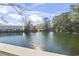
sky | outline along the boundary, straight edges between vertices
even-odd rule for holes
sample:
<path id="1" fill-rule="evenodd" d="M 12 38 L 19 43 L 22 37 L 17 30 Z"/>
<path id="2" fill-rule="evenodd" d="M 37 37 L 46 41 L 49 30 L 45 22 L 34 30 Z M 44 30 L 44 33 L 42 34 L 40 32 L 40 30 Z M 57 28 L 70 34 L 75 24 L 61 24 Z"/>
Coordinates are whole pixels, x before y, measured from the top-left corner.
<path id="1" fill-rule="evenodd" d="M 70 11 L 69 7 L 70 9 L 70 5 L 72 5 L 72 3 L 23 3 L 25 4 L 21 3 L 17 3 L 19 4 L 15 4 L 21 7 L 24 11 L 23 10 L 23 15 L 18 13 L 17 12 L 16 10 L 20 11 L 17 7 L 13 6 L 10 6 L 0 5 L 0 23 L 12 25 L 23 25 L 26 20 L 25 18 L 24 20 L 24 17 L 28 17 L 28 20 L 31 20 L 34 25 L 44 22 L 42 21 L 44 17 L 48 17 L 51 21 L 53 17 L 60 14 L 64 12 L 66 12 Z"/>

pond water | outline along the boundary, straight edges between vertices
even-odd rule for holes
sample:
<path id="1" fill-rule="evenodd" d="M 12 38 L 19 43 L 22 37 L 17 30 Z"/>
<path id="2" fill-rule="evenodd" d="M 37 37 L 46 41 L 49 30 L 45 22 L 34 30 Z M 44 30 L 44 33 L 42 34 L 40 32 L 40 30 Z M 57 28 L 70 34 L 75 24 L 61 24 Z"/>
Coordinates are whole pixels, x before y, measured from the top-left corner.
<path id="1" fill-rule="evenodd" d="M 65 55 L 79 55 L 79 35 L 67 34 L 63 33 L 59 33 L 47 32 L 49 33 L 45 32 L 38 32 L 34 33 L 25 33 L 27 34 L 23 33 L 0 33 L 0 41 L 1 43 L 5 43 L 14 45 L 23 47 L 32 48 L 33 49 L 46 51 L 50 52 L 57 53 Z"/>

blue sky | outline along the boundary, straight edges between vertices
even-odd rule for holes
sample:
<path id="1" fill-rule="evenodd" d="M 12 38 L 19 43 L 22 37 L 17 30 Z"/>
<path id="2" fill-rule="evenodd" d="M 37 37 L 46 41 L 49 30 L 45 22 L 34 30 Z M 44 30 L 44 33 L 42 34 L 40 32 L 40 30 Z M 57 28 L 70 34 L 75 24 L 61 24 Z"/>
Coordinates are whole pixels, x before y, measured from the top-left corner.
<path id="1" fill-rule="evenodd" d="M 47 3 L 43 4 L 28 4 L 27 7 L 28 9 L 32 10 L 36 11 L 34 10 L 39 11 L 49 13 L 55 13 L 60 11 L 65 12 L 69 10 L 69 6 L 73 4 L 70 3 Z"/>
<path id="2" fill-rule="evenodd" d="M 51 19 L 55 16 L 60 14 L 64 12 L 70 11 L 69 7 L 70 9 L 70 5 L 72 5 L 72 3 L 28 3 L 22 4 L 24 3 L 19 3 L 15 5 L 18 5 L 26 10 L 22 13 L 25 14 L 23 16 L 17 13 L 18 12 L 14 9 L 16 8 L 19 12 L 19 9 L 15 7 L 10 6 L 6 6 L 0 5 L 0 17 L 3 17 L 4 15 L 5 20 L 8 21 L 9 24 L 12 24 L 23 25 L 24 19 L 23 21 L 23 17 L 27 16 L 28 14 L 28 17 L 33 23 L 34 24 L 42 23 L 42 19 L 45 17 L 49 17 L 47 18 Z M 0 22 L 3 23 L 5 22 L 0 19 Z"/>

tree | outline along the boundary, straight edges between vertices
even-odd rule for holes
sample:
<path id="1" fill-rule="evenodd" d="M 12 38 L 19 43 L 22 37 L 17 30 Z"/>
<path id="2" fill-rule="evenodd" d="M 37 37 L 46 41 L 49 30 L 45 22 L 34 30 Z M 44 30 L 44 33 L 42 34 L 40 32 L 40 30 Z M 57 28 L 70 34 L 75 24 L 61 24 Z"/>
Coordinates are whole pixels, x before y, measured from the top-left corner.
<path id="1" fill-rule="evenodd" d="M 61 31 L 73 33 L 71 32 L 79 32 L 79 5 L 71 5 L 70 7 L 71 11 L 70 12 L 66 12 L 54 17 L 53 20 L 53 30 L 56 31 L 60 32 Z"/>
<path id="2" fill-rule="evenodd" d="M 71 5 L 70 7 L 71 11 L 79 13 L 79 5 L 77 4 L 75 5 Z"/>
<path id="3" fill-rule="evenodd" d="M 44 19 L 43 17 L 44 25 L 44 31 L 49 31 L 50 21 L 46 16 Z"/>

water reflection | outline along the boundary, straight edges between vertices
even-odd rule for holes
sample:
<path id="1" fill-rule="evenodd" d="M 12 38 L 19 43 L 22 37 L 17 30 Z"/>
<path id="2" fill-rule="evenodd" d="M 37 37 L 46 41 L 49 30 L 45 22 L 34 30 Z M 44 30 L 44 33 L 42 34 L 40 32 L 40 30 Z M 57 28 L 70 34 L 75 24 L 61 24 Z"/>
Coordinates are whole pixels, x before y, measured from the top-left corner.
<path id="1" fill-rule="evenodd" d="M 18 36 L 24 34 L 22 33 L 18 33 L 20 32 L 16 33 L 0 33 L 0 37 L 11 36 Z"/>
<path id="2" fill-rule="evenodd" d="M 41 32 L 39 33 L 31 33 L 31 39 L 32 39 L 31 43 L 34 48 L 34 49 L 39 50 L 43 50 L 41 49 L 43 45 L 42 43 L 43 43 L 42 39 Z"/>
<path id="3" fill-rule="evenodd" d="M 1 43 L 5 43 L 19 46 L 30 48 L 38 50 L 42 50 L 52 52 L 63 54 L 68 55 L 79 55 L 79 35 L 74 35 L 70 34 L 60 33 L 46 32 L 37 32 L 35 33 L 1 33 L 0 36 L 0 41 Z"/>
<path id="4" fill-rule="evenodd" d="M 44 51 L 54 52 L 54 53 L 59 53 L 63 51 L 60 47 L 60 46 L 58 46 L 57 42 L 55 41 L 56 38 L 55 37 L 53 32 L 51 32 L 44 35 L 43 33 L 42 36 L 45 37 L 43 38 L 43 48 L 42 48 Z M 46 36 L 47 35 L 47 36 Z"/>
<path id="5" fill-rule="evenodd" d="M 56 38 L 56 40 L 55 40 L 57 44 L 61 47 L 61 48 L 63 51 L 64 49 L 63 54 L 70 55 L 79 55 L 79 36 L 77 35 L 70 34 L 60 33 L 56 33 L 54 34 Z"/>
<path id="6" fill-rule="evenodd" d="M 34 47 L 32 45 L 31 33 L 24 33 L 24 36 L 25 40 L 26 40 L 24 45 L 26 45 L 24 47 L 32 48 L 33 50 Z"/>

